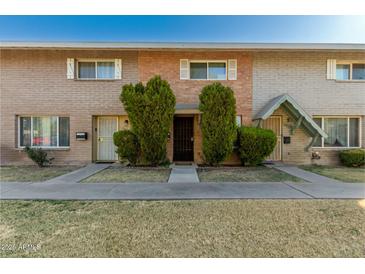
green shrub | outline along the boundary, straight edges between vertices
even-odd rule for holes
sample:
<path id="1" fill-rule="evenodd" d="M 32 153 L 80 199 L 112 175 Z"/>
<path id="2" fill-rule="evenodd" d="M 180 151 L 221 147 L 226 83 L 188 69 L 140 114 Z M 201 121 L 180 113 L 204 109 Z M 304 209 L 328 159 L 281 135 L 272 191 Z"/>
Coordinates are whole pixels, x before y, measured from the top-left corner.
<path id="1" fill-rule="evenodd" d="M 120 159 L 128 160 L 131 165 L 136 165 L 139 159 L 140 153 L 140 147 L 137 136 L 131 131 L 129 130 L 122 130 L 114 133 L 113 136 L 114 145 L 117 146 L 117 151 L 116 151 Z"/>
<path id="2" fill-rule="evenodd" d="M 47 165 L 51 165 L 51 164 L 54 159 L 55 158 L 48 158 L 47 153 L 43 150 L 40 148 L 35 148 L 25 147 L 25 149 L 24 149 L 28 157 L 40 167 L 43 167 Z"/>
<path id="3" fill-rule="evenodd" d="M 351 149 L 349 150 L 345 150 L 341 151 L 339 155 L 341 160 L 342 164 L 348 167 L 359 167 L 365 164 L 365 150 L 361 149 Z"/>
<path id="4" fill-rule="evenodd" d="M 217 82 L 204 87 L 199 97 L 200 101 L 199 108 L 202 113 L 201 127 L 202 131 L 202 144 L 203 156 L 206 163 L 210 165 L 216 165 L 225 160 L 232 152 L 233 148 L 233 144 L 236 138 L 236 102 L 232 89 Z"/>
<path id="5" fill-rule="evenodd" d="M 161 79 L 160 76 L 156 76 L 150 79 L 145 87 L 140 83 L 133 85 L 131 84 L 123 86 L 122 92 L 120 98 L 128 114 L 133 131 L 137 137 L 140 144 L 142 160 L 148 164 L 154 165 L 158 165 L 166 160 L 166 146 L 168 139 L 168 134 L 173 121 L 173 117 L 175 110 L 175 96 L 167 81 Z"/>
<path id="6" fill-rule="evenodd" d="M 238 143 L 239 148 L 238 149 L 241 161 L 245 165 L 257 165 L 262 163 L 266 157 L 270 155 L 273 151 L 277 142 L 277 138 L 273 131 L 266 129 L 251 127 L 245 127 L 243 126 L 238 129 Z"/>

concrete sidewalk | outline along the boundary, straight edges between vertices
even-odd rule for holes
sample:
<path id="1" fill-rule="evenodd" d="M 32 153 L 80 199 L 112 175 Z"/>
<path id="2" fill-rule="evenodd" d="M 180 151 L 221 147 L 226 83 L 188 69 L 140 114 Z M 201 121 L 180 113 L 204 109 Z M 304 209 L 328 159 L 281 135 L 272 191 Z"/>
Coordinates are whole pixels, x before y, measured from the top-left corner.
<path id="1" fill-rule="evenodd" d="M 83 179 L 110 166 L 110 164 L 93 164 L 45 182 L 34 183 L 6 182 L 0 182 L 0 199 L 7 199 L 82 200 L 150 200 L 189 199 L 303 199 L 323 198 L 365 199 L 365 183 L 345 183 L 302 170 L 294 166 L 280 165 L 269 166 L 311 182 L 248 182 L 200 183 L 195 168 L 190 166 L 185 171 L 185 167 L 175 167 L 175 173 L 170 178 L 168 183 L 76 183 Z"/>
<path id="2" fill-rule="evenodd" d="M 334 185 L 330 184 L 296 183 L 264 182 L 236 183 L 160 183 L 78 183 L 72 184 L 66 183 L 55 183 L 51 184 L 41 183 L 0 183 L 0 199 L 27 199 L 72 200 L 148 200 L 191 199 L 292 199 L 333 198 L 342 198 L 365 199 L 365 184 L 360 183 L 354 184 L 343 183 Z"/>
<path id="3" fill-rule="evenodd" d="M 61 184 L 65 183 L 68 184 L 72 183 L 76 183 L 86 178 L 91 176 L 96 173 L 111 166 L 111 164 L 90 164 L 82 168 L 75 170 L 71 172 L 51 179 L 44 182 L 42 183 L 45 184 Z"/>

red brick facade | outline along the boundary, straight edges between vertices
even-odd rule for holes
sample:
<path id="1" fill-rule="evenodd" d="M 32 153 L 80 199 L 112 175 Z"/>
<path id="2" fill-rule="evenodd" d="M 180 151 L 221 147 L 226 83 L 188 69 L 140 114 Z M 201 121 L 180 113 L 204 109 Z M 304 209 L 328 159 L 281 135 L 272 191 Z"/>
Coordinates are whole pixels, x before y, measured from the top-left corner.
<path id="1" fill-rule="evenodd" d="M 251 124 L 252 98 L 252 59 L 250 54 L 238 51 L 163 51 L 101 50 L 1 50 L 0 53 L 1 127 L 1 151 L 0 164 L 17 164 L 30 163 L 22 150 L 17 147 L 18 138 L 17 119 L 18 115 L 34 115 L 65 116 L 70 117 L 70 149 L 52 150 L 48 153 L 55 158 L 55 164 L 66 164 L 87 163 L 95 160 L 95 128 L 94 117 L 104 115 L 120 116 L 126 114 L 119 100 L 121 88 L 124 84 L 140 81 L 145 82 L 154 75 L 159 74 L 170 83 L 175 93 L 178 103 L 198 103 L 198 97 L 202 87 L 213 81 L 179 80 L 179 73 L 180 59 L 209 60 L 220 60 L 237 59 L 237 80 L 221 81 L 224 85 L 230 86 L 235 92 L 237 103 L 237 115 L 242 115 L 243 124 Z M 66 58 L 122 58 L 122 80 L 85 80 L 67 79 L 66 74 Z M 196 115 L 194 121 L 194 157 L 197 162 L 201 162 L 201 138 L 198 115 Z M 75 134 L 78 130 L 88 132 L 89 137 L 87 141 L 75 141 Z M 169 158 L 172 159 L 172 146 L 170 141 L 168 149 Z"/>

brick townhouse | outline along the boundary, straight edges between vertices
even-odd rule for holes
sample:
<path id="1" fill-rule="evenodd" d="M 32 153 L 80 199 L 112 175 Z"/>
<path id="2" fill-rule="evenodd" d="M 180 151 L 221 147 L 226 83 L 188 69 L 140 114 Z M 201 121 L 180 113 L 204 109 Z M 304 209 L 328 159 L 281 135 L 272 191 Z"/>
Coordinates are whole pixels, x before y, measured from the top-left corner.
<path id="1" fill-rule="evenodd" d="M 200 121 L 201 114 L 198 109 L 199 93 L 205 85 L 217 81 L 234 89 L 237 112 L 237 124 L 252 125 L 272 129 L 278 137 L 276 148 L 267 160 L 306 164 L 312 163 L 329 164 L 338 163 L 338 152 L 344 149 L 365 147 L 365 44 L 251 44 L 229 43 L 72 43 L 0 42 L 1 140 L 1 164 L 29 164 L 28 160 L 23 150 L 25 146 L 43 147 L 55 158 L 55 164 L 76 164 L 117 160 L 111 134 L 117 130 L 130 127 L 127 114 L 119 100 L 121 88 L 124 84 L 146 82 L 157 74 L 168 81 L 176 96 L 176 111 L 168 142 L 168 158 L 172 161 L 192 161 L 202 164 L 202 157 Z M 239 163 L 237 156 L 233 155 L 225 162 L 230 164 Z"/>

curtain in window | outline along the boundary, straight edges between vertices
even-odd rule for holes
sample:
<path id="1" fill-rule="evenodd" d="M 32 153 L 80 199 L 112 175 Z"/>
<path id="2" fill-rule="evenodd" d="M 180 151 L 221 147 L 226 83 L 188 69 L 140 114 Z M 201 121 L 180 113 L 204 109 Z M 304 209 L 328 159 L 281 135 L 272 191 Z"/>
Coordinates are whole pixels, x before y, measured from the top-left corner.
<path id="1" fill-rule="evenodd" d="M 365 64 L 353 64 L 352 67 L 352 79 L 357 80 L 364 80 L 365 78 Z"/>
<path id="2" fill-rule="evenodd" d="M 350 118 L 349 139 L 349 146 L 352 147 L 358 147 L 359 145 L 359 119 L 357 118 Z"/>
<path id="3" fill-rule="evenodd" d="M 321 138 L 317 138 L 315 142 L 313 143 L 313 147 L 321 147 L 322 145 L 322 138 L 320 137 Z M 313 118 L 314 122 L 321 128 L 322 128 L 322 118 Z"/>
<path id="4" fill-rule="evenodd" d="M 115 74 L 114 62 L 98 62 L 97 65 L 97 78 L 102 79 L 113 79 L 115 78 L 114 74 Z"/>
<path id="5" fill-rule="evenodd" d="M 328 135 L 328 139 L 327 137 L 324 141 L 324 146 L 327 147 L 347 147 L 347 118 L 325 118 L 324 121 L 324 130 Z"/>
<path id="6" fill-rule="evenodd" d="M 19 127 L 20 133 L 19 135 L 20 139 L 20 143 L 19 141 L 20 146 L 31 146 L 31 117 L 20 117 L 20 129 Z"/>
<path id="7" fill-rule="evenodd" d="M 79 62 L 78 65 L 79 74 L 79 78 L 92 79 L 96 77 L 96 75 L 95 62 Z"/>
<path id="8" fill-rule="evenodd" d="M 33 117 L 33 146 L 57 146 L 57 117 Z"/>
<path id="9" fill-rule="evenodd" d="M 69 118 L 67 117 L 59 117 L 59 146 L 69 146 L 70 139 L 69 132 Z"/>
<path id="10" fill-rule="evenodd" d="M 190 79 L 207 79 L 207 63 L 190 63 Z"/>
<path id="11" fill-rule="evenodd" d="M 345 64 L 346 65 L 342 65 L 340 64 L 336 66 L 336 79 L 339 80 L 348 80 L 350 77 L 350 66 Z"/>
<path id="12" fill-rule="evenodd" d="M 209 79 L 224 80 L 226 79 L 226 64 L 224 63 L 210 63 L 208 64 L 209 68 Z"/>

